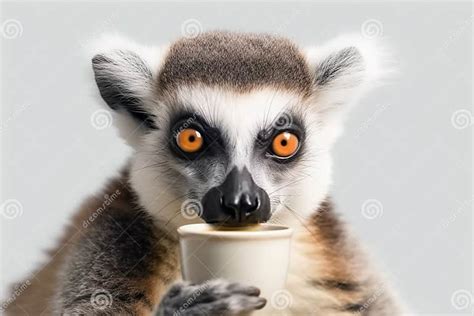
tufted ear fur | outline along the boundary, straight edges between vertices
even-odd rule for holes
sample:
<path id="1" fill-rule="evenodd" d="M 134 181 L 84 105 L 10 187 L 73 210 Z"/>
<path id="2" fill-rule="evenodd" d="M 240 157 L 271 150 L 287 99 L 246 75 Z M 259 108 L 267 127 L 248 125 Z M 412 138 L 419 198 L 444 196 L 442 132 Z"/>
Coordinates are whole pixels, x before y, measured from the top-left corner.
<path id="1" fill-rule="evenodd" d="M 133 134 L 140 134 L 139 130 L 154 129 L 155 125 L 152 107 L 152 97 L 153 91 L 156 87 L 155 83 L 163 53 L 163 49 L 152 47 L 141 46 L 121 37 L 108 35 L 99 40 L 93 45 L 94 55 L 92 59 L 92 66 L 99 91 L 101 96 L 106 103 L 116 114 L 114 120 L 122 136 L 128 138 Z"/>
<path id="2" fill-rule="evenodd" d="M 314 80 L 313 102 L 316 110 L 320 117 L 323 125 L 333 126 L 332 130 L 334 140 L 342 130 L 342 122 L 346 114 L 353 104 L 366 92 L 371 88 L 380 84 L 392 71 L 388 65 L 388 55 L 385 49 L 381 48 L 379 43 L 356 36 L 341 36 L 320 47 L 308 48 L 305 52 Z"/>
<path id="3" fill-rule="evenodd" d="M 121 50 L 116 50 L 105 54 L 99 54 L 93 57 L 92 62 L 95 75 L 95 79 L 101 95 L 105 102 L 114 110 L 125 110 L 134 118 L 148 127 L 153 127 L 153 121 L 148 113 L 145 109 L 144 100 L 147 96 L 147 92 L 153 85 L 153 78 L 152 73 L 148 65 L 134 52 Z"/>

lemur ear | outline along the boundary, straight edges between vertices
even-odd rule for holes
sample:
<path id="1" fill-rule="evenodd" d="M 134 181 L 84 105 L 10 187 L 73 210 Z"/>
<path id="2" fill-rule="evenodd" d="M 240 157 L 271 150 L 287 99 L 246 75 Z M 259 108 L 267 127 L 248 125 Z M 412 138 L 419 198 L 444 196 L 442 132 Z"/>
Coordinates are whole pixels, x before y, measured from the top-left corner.
<path id="1" fill-rule="evenodd" d="M 109 107 L 117 112 L 123 121 L 125 115 L 128 119 L 132 119 L 137 126 L 134 128 L 156 128 L 154 121 L 152 112 L 149 105 L 151 98 L 152 92 L 155 87 L 155 75 L 158 71 L 156 62 L 160 57 L 159 50 L 155 48 L 149 48 L 140 46 L 132 42 L 116 36 L 110 36 L 101 39 L 98 50 L 96 47 L 92 61 L 92 65 L 96 81 L 100 94 Z"/>
<path id="2" fill-rule="evenodd" d="M 354 103 L 369 88 L 379 84 L 387 72 L 388 69 L 382 64 L 386 54 L 374 41 L 361 38 L 357 36 L 346 36 L 337 38 L 323 46 L 310 48 L 306 50 L 306 56 L 312 72 L 314 76 L 314 96 L 317 110 L 323 112 L 333 112 L 337 113 L 346 112 L 350 104 Z"/>
<path id="3" fill-rule="evenodd" d="M 132 117 L 147 126 L 152 128 L 153 122 L 149 113 L 145 112 L 144 100 L 148 86 L 152 86 L 152 74 L 148 66 L 134 52 L 117 50 L 108 54 L 98 54 L 93 57 L 92 62 L 95 75 L 95 79 L 101 96 L 111 109 L 118 111 L 121 110 L 128 112 Z"/>

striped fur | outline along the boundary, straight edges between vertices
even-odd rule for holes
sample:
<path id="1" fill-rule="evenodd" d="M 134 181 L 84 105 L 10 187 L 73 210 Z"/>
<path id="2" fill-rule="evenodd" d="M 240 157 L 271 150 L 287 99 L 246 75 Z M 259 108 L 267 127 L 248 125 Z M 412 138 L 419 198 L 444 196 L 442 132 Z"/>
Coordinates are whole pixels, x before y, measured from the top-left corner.
<path id="1" fill-rule="evenodd" d="M 291 257 L 291 265 L 287 286 L 294 300 L 291 306 L 282 312 L 294 315 L 306 314 L 311 310 L 316 315 L 340 316 L 351 315 L 369 316 L 380 315 L 400 315 L 401 312 L 396 304 L 391 291 L 378 276 L 376 269 L 371 265 L 356 239 L 349 232 L 334 210 L 331 202 L 327 199 L 319 208 L 308 221 L 299 224 L 296 230 Z"/>

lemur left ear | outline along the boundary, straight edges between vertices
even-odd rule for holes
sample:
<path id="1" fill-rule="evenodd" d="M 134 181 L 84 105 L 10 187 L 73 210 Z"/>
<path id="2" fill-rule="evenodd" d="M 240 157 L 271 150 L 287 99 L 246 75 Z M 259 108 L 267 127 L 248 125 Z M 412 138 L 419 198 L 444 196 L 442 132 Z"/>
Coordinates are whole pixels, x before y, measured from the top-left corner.
<path id="1" fill-rule="evenodd" d="M 315 47 L 307 49 L 305 53 L 312 72 L 314 76 L 314 95 L 316 106 L 318 111 L 328 113 L 337 113 L 346 112 L 350 104 L 354 103 L 359 97 L 371 87 L 380 83 L 381 79 L 385 76 L 387 69 L 382 63 L 385 53 L 374 41 L 365 39 L 358 36 L 344 36 L 336 39 L 321 47 Z"/>

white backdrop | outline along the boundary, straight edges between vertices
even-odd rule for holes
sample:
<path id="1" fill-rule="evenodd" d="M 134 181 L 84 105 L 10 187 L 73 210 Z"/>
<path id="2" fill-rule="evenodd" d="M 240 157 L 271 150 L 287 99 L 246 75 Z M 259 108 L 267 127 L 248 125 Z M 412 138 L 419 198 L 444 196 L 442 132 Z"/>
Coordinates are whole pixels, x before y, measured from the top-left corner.
<path id="1" fill-rule="evenodd" d="M 397 79 L 363 99 L 348 121 L 345 134 L 335 148 L 335 179 L 332 191 L 338 207 L 387 273 L 402 297 L 414 310 L 423 315 L 453 314 L 468 315 L 471 307 L 458 300 L 463 294 L 473 303 L 472 270 L 472 147 L 473 115 L 471 91 L 472 85 L 472 5 L 468 2 L 455 4 L 447 2 L 431 3 L 309 3 L 239 2 L 229 3 L 114 3 L 96 2 L 82 3 L 2 3 L 1 140 L 1 203 L 4 211 L 1 217 L 1 290 L 47 259 L 43 251 L 52 245 L 75 208 L 84 197 L 93 193 L 124 164 L 130 151 L 117 136 L 112 127 L 99 128 L 90 121 L 101 106 L 93 80 L 90 63 L 82 49 L 91 38 L 104 32 L 117 31 L 139 42 L 151 44 L 165 43 L 195 28 L 203 30 L 220 29 L 273 32 L 289 36 L 302 45 L 318 44 L 345 32 L 360 32 L 369 37 L 376 37 L 393 48 L 401 72 Z M 4 212 L 8 203 L 11 213 Z"/>

